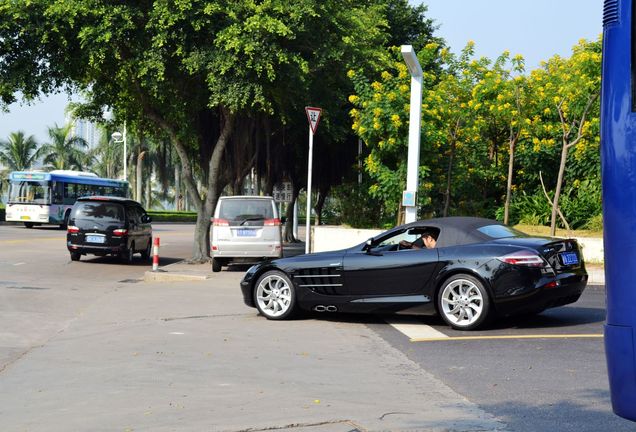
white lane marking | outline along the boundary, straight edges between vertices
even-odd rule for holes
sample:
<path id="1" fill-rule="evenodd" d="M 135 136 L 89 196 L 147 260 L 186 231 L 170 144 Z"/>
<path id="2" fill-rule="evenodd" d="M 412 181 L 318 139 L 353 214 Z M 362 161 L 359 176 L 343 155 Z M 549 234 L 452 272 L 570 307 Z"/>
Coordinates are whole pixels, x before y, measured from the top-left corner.
<path id="1" fill-rule="evenodd" d="M 412 318 L 393 317 L 385 318 L 386 322 L 409 338 L 412 341 L 416 339 L 428 339 L 432 338 L 439 339 L 448 338 L 447 335 L 416 319 Z"/>
<path id="2" fill-rule="evenodd" d="M 175 335 L 183 335 L 186 333 L 180 332 L 171 332 L 168 334 Z"/>
<path id="3" fill-rule="evenodd" d="M 14 266 L 18 266 L 26 264 L 25 262 L 21 262 L 13 264 Z"/>

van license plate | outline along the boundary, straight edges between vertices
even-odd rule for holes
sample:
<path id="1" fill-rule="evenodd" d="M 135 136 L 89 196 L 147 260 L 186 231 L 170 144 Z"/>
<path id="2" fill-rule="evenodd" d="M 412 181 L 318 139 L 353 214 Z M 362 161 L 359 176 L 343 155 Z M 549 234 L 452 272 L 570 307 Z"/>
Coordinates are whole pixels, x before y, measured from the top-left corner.
<path id="1" fill-rule="evenodd" d="M 241 229 L 237 230 L 237 236 L 240 237 L 255 237 L 256 235 L 256 231 L 251 229 Z"/>
<path id="2" fill-rule="evenodd" d="M 103 236 L 93 235 L 87 235 L 86 238 L 86 242 L 95 243 L 102 243 L 102 245 L 105 241 L 105 239 Z"/>
<path id="3" fill-rule="evenodd" d="M 562 261 L 564 265 L 574 265 L 579 263 L 578 256 L 573 252 L 565 252 L 560 254 L 561 256 Z"/>

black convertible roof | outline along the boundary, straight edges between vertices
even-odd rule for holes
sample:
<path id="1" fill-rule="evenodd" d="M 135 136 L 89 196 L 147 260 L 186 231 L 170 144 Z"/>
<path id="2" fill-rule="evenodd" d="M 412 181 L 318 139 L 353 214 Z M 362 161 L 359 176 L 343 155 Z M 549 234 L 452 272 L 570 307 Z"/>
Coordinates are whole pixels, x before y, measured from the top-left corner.
<path id="1" fill-rule="evenodd" d="M 484 218 L 470 217 L 444 217 L 418 221 L 397 227 L 402 229 L 421 228 L 435 228 L 439 230 L 439 234 L 437 242 L 437 247 L 442 247 L 484 242 L 493 238 L 478 230 L 478 229 L 485 226 L 500 225 L 505 225 L 498 221 Z"/>

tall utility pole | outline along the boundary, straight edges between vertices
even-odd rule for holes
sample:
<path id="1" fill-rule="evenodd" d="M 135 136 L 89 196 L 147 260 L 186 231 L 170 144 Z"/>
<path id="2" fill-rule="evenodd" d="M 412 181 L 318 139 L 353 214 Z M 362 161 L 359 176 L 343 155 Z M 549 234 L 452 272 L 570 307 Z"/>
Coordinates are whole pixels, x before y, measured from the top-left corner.
<path id="1" fill-rule="evenodd" d="M 407 170 L 407 176 L 406 189 L 403 193 L 403 205 L 406 209 L 405 218 L 406 223 L 414 222 L 417 218 L 417 201 L 418 179 L 420 149 L 421 117 L 422 94 L 423 72 L 415 52 L 411 45 L 402 45 L 400 49 L 411 76 L 410 112 L 409 129 Z"/>

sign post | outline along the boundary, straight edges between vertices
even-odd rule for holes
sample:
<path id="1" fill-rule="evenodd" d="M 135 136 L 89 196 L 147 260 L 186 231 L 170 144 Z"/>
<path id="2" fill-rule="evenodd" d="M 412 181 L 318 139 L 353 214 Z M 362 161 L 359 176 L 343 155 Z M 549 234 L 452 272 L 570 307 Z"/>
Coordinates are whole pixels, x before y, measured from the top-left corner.
<path id="1" fill-rule="evenodd" d="M 314 107 L 305 107 L 305 109 L 309 125 L 308 175 L 307 184 L 307 205 L 306 218 L 305 253 L 310 253 L 310 237 L 311 215 L 311 199 L 312 177 L 312 170 L 313 136 L 316 132 L 321 115 L 323 109 Z"/>

